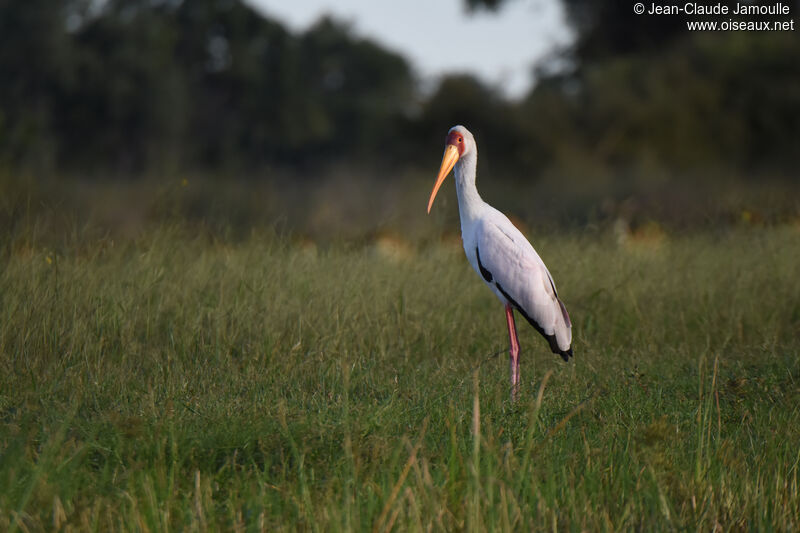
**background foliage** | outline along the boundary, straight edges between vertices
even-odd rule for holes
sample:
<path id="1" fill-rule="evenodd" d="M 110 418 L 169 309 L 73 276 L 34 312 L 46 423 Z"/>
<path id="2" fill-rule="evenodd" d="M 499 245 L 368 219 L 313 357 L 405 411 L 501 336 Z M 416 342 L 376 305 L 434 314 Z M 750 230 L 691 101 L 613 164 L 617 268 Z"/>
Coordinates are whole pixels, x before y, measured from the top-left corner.
<path id="1" fill-rule="evenodd" d="M 140 176 L 152 171 L 251 171 L 273 166 L 298 170 L 353 159 L 408 166 L 413 155 L 441 142 L 442 134 L 451 124 L 464 123 L 478 133 L 483 153 L 490 154 L 492 171 L 533 177 L 551 169 L 565 173 L 579 160 L 587 172 L 602 169 L 668 172 L 672 175 L 699 172 L 793 174 L 800 114 L 800 43 L 797 32 L 690 33 L 678 17 L 637 17 L 625 2 L 564 1 L 576 38 L 571 48 L 557 52 L 538 72 L 539 84 L 521 101 L 506 101 L 498 90 L 466 75 L 446 76 L 431 95 L 420 91 L 411 66 L 400 54 L 354 34 L 346 24 L 324 18 L 303 33 L 293 33 L 239 0 L 111 0 L 100 5 L 84 0 L 39 0 L 24 2 L 3 0 L 0 7 L 0 150 L 5 165 L 35 169 Z M 497 8 L 501 2 L 471 1 L 470 5 Z"/>

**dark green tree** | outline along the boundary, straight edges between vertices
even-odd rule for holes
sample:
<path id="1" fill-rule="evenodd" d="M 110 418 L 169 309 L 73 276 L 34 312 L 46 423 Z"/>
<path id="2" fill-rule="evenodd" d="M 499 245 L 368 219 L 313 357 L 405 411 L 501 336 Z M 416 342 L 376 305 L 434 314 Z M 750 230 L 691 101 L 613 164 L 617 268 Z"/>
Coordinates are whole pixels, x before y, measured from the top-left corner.
<path id="1" fill-rule="evenodd" d="M 0 157 L 8 164 L 25 164 L 38 167 L 51 164 L 56 155 L 58 140 L 51 129 L 56 102 L 54 96 L 64 92 L 72 77 L 71 67 L 72 63 L 70 40 L 64 22 L 75 2 L 46 0 L 33 0 L 22 2 L 11 0 L 0 0 Z"/>
<path id="2" fill-rule="evenodd" d="M 384 139 L 392 138 L 417 95 L 410 67 L 404 59 L 370 41 L 354 37 L 349 27 L 326 18 L 301 35 L 293 34 L 239 0 L 110 0 L 99 5 L 88 0 L 61 1 L 54 10 L 50 1 L 0 2 L 0 154 L 11 165 L 35 163 L 51 169 L 139 174 L 149 170 L 251 168 L 269 164 L 297 165 L 372 154 Z"/>

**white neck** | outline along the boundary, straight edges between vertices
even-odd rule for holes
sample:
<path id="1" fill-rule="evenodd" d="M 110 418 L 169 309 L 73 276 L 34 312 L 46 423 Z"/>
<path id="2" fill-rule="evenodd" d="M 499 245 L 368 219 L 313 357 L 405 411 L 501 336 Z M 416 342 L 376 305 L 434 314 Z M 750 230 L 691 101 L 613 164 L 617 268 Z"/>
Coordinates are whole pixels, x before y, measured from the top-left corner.
<path id="1" fill-rule="evenodd" d="M 477 158 L 476 150 L 473 149 L 457 161 L 454 171 L 462 232 L 469 227 L 473 221 L 477 219 L 484 204 L 476 188 L 475 182 L 476 178 Z"/>

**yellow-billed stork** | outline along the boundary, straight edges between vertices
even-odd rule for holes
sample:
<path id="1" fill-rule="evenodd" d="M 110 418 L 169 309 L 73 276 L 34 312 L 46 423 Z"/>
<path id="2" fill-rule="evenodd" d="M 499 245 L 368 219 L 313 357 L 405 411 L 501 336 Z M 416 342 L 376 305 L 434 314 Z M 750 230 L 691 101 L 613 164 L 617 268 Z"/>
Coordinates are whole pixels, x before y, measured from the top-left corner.
<path id="1" fill-rule="evenodd" d="M 454 168 L 463 244 L 468 261 L 504 305 L 510 343 L 510 374 L 512 398 L 516 396 L 520 378 L 519 359 L 520 349 L 513 312 L 515 308 L 548 342 L 551 350 L 567 361 L 572 354 L 571 341 L 571 322 L 566 308 L 559 298 L 554 281 L 546 266 L 530 243 L 505 215 L 482 200 L 476 188 L 477 147 L 473 136 L 465 127 L 458 125 L 449 130 L 441 166 L 428 203 L 429 214 L 438 190 L 449 173 Z"/>

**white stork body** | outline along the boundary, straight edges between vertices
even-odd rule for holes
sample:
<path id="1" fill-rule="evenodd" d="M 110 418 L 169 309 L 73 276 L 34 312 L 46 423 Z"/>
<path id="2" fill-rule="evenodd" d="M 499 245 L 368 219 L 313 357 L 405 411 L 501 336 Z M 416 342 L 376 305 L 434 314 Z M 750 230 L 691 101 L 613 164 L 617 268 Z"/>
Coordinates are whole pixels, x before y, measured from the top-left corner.
<path id="1" fill-rule="evenodd" d="M 455 126 L 449 132 L 441 168 L 428 205 L 428 212 L 443 180 L 454 166 L 463 244 L 468 261 L 504 305 L 509 332 L 512 397 L 519 383 L 519 346 L 513 314 L 514 309 L 520 312 L 536 330 L 548 340 L 551 350 L 567 361 L 572 354 L 571 343 L 571 323 L 565 305 L 559 300 L 553 279 L 545 265 L 530 243 L 505 215 L 482 200 L 476 189 L 477 148 L 472 134 L 462 126 Z"/>

